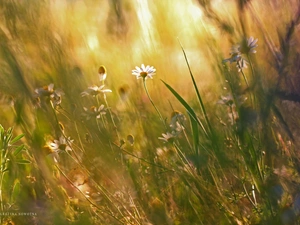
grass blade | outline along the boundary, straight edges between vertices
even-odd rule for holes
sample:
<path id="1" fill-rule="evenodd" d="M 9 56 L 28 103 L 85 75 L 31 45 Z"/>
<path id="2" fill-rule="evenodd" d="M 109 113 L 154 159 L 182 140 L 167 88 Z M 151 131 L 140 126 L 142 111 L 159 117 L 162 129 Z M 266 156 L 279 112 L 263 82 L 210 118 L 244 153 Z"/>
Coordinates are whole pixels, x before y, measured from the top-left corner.
<path id="1" fill-rule="evenodd" d="M 193 85 L 195 89 L 198 101 L 199 101 L 200 107 L 204 116 L 206 123 L 209 129 L 211 135 L 212 131 L 211 126 L 206 112 L 205 107 L 203 102 L 198 88 L 192 72 L 190 66 L 184 49 L 180 41 L 178 40 L 184 55 L 185 60 L 188 67 L 189 71 L 193 84 Z"/>
<path id="2" fill-rule="evenodd" d="M 184 106 L 192 120 L 198 124 L 202 129 L 207 137 L 208 137 L 208 134 L 205 128 L 202 123 L 197 117 L 196 113 L 194 111 L 184 99 L 175 91 L 172 87 L 162 80 L 161 80 L 165 85 L 172 93 L 180 103 Z"/>

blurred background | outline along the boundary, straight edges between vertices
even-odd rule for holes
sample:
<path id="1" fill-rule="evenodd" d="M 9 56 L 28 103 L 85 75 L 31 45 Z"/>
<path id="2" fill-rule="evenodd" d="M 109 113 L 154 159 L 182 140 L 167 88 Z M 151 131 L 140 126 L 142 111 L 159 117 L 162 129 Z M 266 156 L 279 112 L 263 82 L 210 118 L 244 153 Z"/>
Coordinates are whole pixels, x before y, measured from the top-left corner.
<path id="1" fill-rule="evenodd" d="M 1 167 L 1 187 L 6 190 L 1 196 L 1 211 L 32 209 L 38 217 L 5 217 L 0 220 L 4 224 L 175 224 L 297 224 L 299 212 L 299 138 L 300 66 L 299 40 L 300 0 L 47 0 L 1 0 L 0 7 L 0 123 L 4 128 L 1 138 L 13 142 L 4 146 L 1 154 L 2 166 L 7 164 L 6 158 L 23 166 L 12 167 L 10 177 L 6 176 L 5 166 Z M 171 128 L 163 126 L 144 89 L 143 81 L 132 75 L 132 70 L 142 64 L 154 66 L 156 73 L 153 79 L 146 80 L 149 94 L 168 125 L 178 110 L 188 119 L 191 112 L 162 81 L 172 86 L 195 112 L 199 118 L 198 126 L 191 119 L 185 126 L 185 132 L 175 144 L 165 143 L 158 139 Z M 227 63 L 223 60 L 233 57 L 233 46 L 250 47 L 247 41 L 251 37 L 258 40 L 255 54 L 246 53 L 247 68 L 239 71 L 235 60 Z M 104 85 L 113 92 L 90 96 L 80 96 L 90 87 Z M 13 127 L 15 136 L 23 134 L 22 142 L 25 146 L 19 149 L 9 137 L 8 127 Z M 102 64 L 108 77 L 104 81 L 99 80 L 99 68 Z M 11 148 L 23 153 L 18 158 L 5 152 Z M 199 89 L 203 102 L 199 104 L 195 85 Z M 100 117 L 95 117 L 98 111 L 104 110 Z M 210 130 L 212 136 L 208 136 L 205 129 Z M 204 120 L 204 128 L 199 122 Z"/>

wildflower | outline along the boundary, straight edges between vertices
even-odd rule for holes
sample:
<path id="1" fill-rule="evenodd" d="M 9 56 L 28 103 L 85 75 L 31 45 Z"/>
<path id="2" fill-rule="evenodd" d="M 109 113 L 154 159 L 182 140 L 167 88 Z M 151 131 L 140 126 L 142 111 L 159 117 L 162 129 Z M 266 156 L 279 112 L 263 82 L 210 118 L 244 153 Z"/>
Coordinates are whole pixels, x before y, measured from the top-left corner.
<path id="1" fill-rule="evenodd" d="M 242 54 L 256 53 L 256 52 L 255 48 L 258 46 L 257 43 L 258 39 L 254 39 L 253 37 L 249 37 L 251 38 L 247 39 L 240 45 L 233 46 L 230 53 L 231 57 L 223 60 L 223 63 L 225 63 L 229 61 L 231 63 L 236 62 L 236 65 L 238 69 L 238 72 L 240 72 L 245 68 L 247 68 L 247 63 L 248 63 L 242 56 Z"/>
<path id="2" fill-rule="evenodd" d="M 48 86 L 44 86 L 41 88 L 39 88 L 35 89 L 36 96 L 38 97 L 47 96 L 51 96 L 49 95 L 53 94 L 54 90 L 54 84 L 49 84 Z"/>
<path id="3" fill-rule="evenodd" d="M 231 57 L 223 60 L 223 63 L 225 63 L 229 61 L 230 63 L 237 62 L 241 59 L 242 55 L 241 57 L 240 46 L 238 45 L 234 46 L 233 46 L 230 53 Z"/>
<path id="4" fill-rule="evenodd" d="M 47 99 L 51 101 L 54 107 L 55 107 L 61 104 L 61 98 L 63 94 L 63 92 L 59 90 L 54 90 L 54 84 L 50 84 L 47 86 L 43 86 L 45 87 L 35 89 L 35 95 L 37 104 L 40 104 L 42 98 L 43 100 Z"/>
<path id="5" fill-rule="evenodd" d="M 241 59 L 237 61 L 237 63 L 236 67 L 238 68 L 238 72 L 240 72 L 244 69 L 247 68 L 247 63 L 248 63 L 245 59 L 241 58 L 239 58 Z"/>
<path id="6" fill-rule="evenodd" d="M 123 101 L 127 100 L 129 93 L 129 87 L 126 83 L 124 86 L 123 84 L 120 88 L 119 86 L 118 92 L 121 100 Z"/>
<path id="7" fill-rule="evenodd" d="M 54 93 L 50 95 L 50 99 L 54 107 L 56 107 L 61 104 L 62 99 L 61 97 L 63 93 L 58 91 L 55 91 Z"/>
<path id="8" fill-rule="evenodd" d="M 170 125 L 171 128 L 173 133 L 176 135 L 177 135 L 183 131 L 184 130 L 184 126 L 183 126 L 186 120 L 186 117 L 180 112 L 176 110 L 172 113 L 172 115 Z"/>
<path id="9" fill-rule="evenodd" d="M 155 75 L 156 69 L 152 66 L 147 65 L 146 68 L 143 63 L 141 66 L 142 67 L 137 67 L 136 65 L 136 69 L 132 70 L 132 75 L 136 76 L 137 79 L 144 78 L 142 79 L 154 78 L 151 76 Z"/>
<path id="10" fill-rule="evenodd" d="M 88 95 L 95 96 L 99 94 L 99 93 L 103 93 L 112 92 L 110 89 L 103 89 L 104 87 L 104 85 L 99 86 L 99 87 L 95 85 L 94 86 L 88 87 L 89 88 L 85 91 L 81 93 L 82 98 L 83 97 Z"/>
<path id="11" fill-rule="evenodd" d="M 98 108 L 94 106 L 90 107 L 90 109 L 88 109 L 84 107 L 83 108 L 85 112 L 81 114 L 87 119 L 85 120 L 88 120 L 93 117 L 97 118 L 97 119 L 101 118 L 101 116 L 106 114 L 106 110 L 104 105 L 103 104 Z"/>
<path id="12" fill-rule="evenodd" d="M 221 100 L 220 100 L 216 103 L 219 104 L 225 105 L 227 106 L 227 110 L 229 119 L 229 123 L 230 122 L 232 126 L 238 119 L 239 118 L 238 113 L 236 109 L 235 100 L 234 100 L 232 95 L 229 95 L 225 96 L 221 96 Z M 237 102 L 242 104 L 244 102 Z M 241 97 L 240 96 L 238 100 L 240 100 Z"/>
<path id="13" fill-rule="evenodd" d="M 73 141 L 69 138 L 66 139 L 64 136 L 62 136 L 58 139 L 60 140 L 55 140 L 51 142 L 48 142 L 44 147 L 44 149 L 47 155 L 51 155 L 51 156 L 56 163 L 59 161 L 59 153 L 61 153 L 63 151 L 70 151 L 72 150 L 70 146 Z"/>
<path id="14" fill-rule="evenodd" d="M 255 48 L 259 45 L 257 45 L 258 39 L 255 39 L 251 36 L 250 38 L 245 40 L 242 44 L 241 48 L 240 49 L 241 53 L 246 54 L 252 53 L 256 53 L 256 52 Z"/>
<path id="15" fill-rule="evenodd" d="M 184 131 L 185 128 L 184 128 L 183 124 L 178 121 L 173 119 L 173 122 L 172 120 L 170 126 L 172 131 L 173 132 L 171 132 L 173 136 L 177 137 L 182 131 Z"/>
<path id="16" fill-rule="evenodd" d="M 106 72 L 106 68 L 104 66 L 100 66 L 98 70 L 98 73 L 100 81 L 103 81 L 104 83 L 104 79 L 105 80 L 107 76 Z"/>
<path id="17" fill-rule="evenodd" d="M 167 132 L 165 135 L 163 132 L 162 137 L 160 137 L 157 139 L 163 140 L 165 142 L 169 142 L 170 140 L 170 142 L 174 140 L 176 136 L 171 133 Z"/>
<path id="18" fill-rule="evenodd" d="M 53 142 L 49 143 L 48 144 L 49 148 L 54 152 L 58 153 L 62 151 L 72 151 L 72 150 L 70 146 L 73 141 L 69 136 L 67 139 L 63 136 L 62 136 L 58 139 L 60 140 L 54 140 Z"/>
<path id="19" fill-rule="evenodd" d="M 129 142 L 132 147 L 134 143 L 134 136 L 130 134 L 127 136 L 127 141 Z"/>
<path id="20" fill-rule="evenodd" d="M 234 100 L 232 96 L 233 95 L 229 95 L 225 96 L 221 96 L 221 100 L 220 100 L 216 103 L 225 105 L 230 106 L 234 105 Z"/>

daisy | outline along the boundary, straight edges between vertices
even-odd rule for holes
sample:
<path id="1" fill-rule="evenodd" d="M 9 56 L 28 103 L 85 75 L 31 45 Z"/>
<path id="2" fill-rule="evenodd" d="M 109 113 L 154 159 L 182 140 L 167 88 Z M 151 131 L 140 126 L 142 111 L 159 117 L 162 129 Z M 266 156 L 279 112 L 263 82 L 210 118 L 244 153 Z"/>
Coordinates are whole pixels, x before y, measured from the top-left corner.
<path id="1" fill-rule="evenodd" d="M 37 103 L 37 104 L 40 108 L 40 105 L 41 101 L 46 102 L 51 101 L 54 107 L 56 107 L 61 104 L 62 95 L 64 94 L 63 91 L 59 90 L 54 90 L 54 84 L 48 84 L 50 85 L 39 88 L 35 89 L 35 96 Z"/>
<path id="2" fill-rule="evenodd" d="M 183 126 L 186 120 L 185 116 L 180 112 L 176 110 L 172 113 L 172 115 L 170 125 L 171 130 L 172 128 L 172 134 L 176 136 L 178 135 L 185 129 L 184 126 Z"/>
<path id="3" fill-rule="evenodd" d="M 86 118 L 86 120 L 92 119 L 90 118 L 94 117 L 98 119 L 102 117 L 101 116 L 106 114 L 106 110 L 104 105 L 102 103 L 99 108 L 98 108 L 94 106 L 90 107 L 90 109 L 88 109 L 84 107 L 83 108 L 85 112 L 81 114 Z"/>
<path id="4" fill-rule="evenodd" d="M 107 76 L 106 72 L 106 68 L 104 66 L 100 66 L 98 70 L 98 73 L 100 81 L 103 81 L 104 83 L 104 79 L 105 80 Z"/>
<path id="5" fill-rule="evenodd" d="M 176 137 L 172 134 L 168 132 L 165 134 L 163 132 L 162 137 L 160 137 L 157 139 L 163 140 L 165 142 L 173 141 L 175 138 Z"/>
<path id="6" fill-rule="evenodd" d="M 151 76 L 155 75 L 156 69 L 152 66 L 147 65 L 146 68 L 143 63 L 141 66 L 142 67 L 137 67 L 136 65 L 136 69 L 132 70 L 132 75 L 136 76 L 137 79 L 143 78 L 144 79 L 148 79 L 148 78 L 152 79 L 153 77 Z"/>
<path id="7" fill-rule="evenodd" d="M 44 86 L 40 88 L 35 89 L 35 91 L 36 97 L 51 96 L 49 95 L 53 94 L 54 90 L 54 84 L 49 84 L 48 86 Z"/>
<path id="8" fill-rule="evenodd" d="M 49 148 L 53 151 L 51 152 L 55 152 L 57 153 L 63 151 L 72 151 L 71 146 L 70 148 L 70 144 L 74 141 L 69 137 L 67 139 L 63 136 L 62 136 L 58 139 L 60 140 L 55 140 L 52 142 L 48 144 Z"/>
<path id="9" fill-rule="evenodd" d="M 255 44 L 258 42 L 258 39 L 255 39 L 251 36 L 247 41 L 248 46 L 250 54 L 251 53 L 256 53 L 256 52 L 255 48 L 259 45 Z"/>
<path id="10" fill-rule="evenodd" d="M 104 87 L 104 85 L 99 86 L 99 87 L 95 85 L 94 86 L 88 87 L 89 88 L 85 91 L 81 93 L 82 98 L 84 96 L 85 96 L 89 95 L 94 96 L 98 95 L 100 93 L 113 92 L 109 89 L 103 89 Z"/>
<path id="11" fill-rule="evenodd" d="M 249 38 L 244 40 L 242 44 L 240 49 L 241 53 L 246 54 L 252 53 L 256 53 L 256 52 L 255 48 L 259 45 L 257 45 L 258 39 L 254 39 L 252 36 Z"/>

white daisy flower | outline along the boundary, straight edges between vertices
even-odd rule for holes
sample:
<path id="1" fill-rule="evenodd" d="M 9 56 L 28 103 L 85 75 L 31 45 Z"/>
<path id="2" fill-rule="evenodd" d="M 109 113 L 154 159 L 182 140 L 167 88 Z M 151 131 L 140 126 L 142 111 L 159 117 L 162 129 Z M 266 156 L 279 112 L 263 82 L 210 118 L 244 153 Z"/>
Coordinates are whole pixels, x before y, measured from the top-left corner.
<path id="1" fill-rule="evenodd" d="M 74 141 L 69 137 L 67 139 L 63 136 L 62 136 L 58 139 L 60 140 L 55 140 L 52 142 L 48 144 L 49 148 L 53 151 L 51 152 L 57 152 L 57 153 L 61 151 L 72 151 L 71 146 L 70 148 L 70 144 Z"/>
<path id="2" fill-rule="evenodd" d="M 137 79 L 143 78 L 144 79 L 148 79 L 148 78 L 152 79 L 153 77 L 151 76 L 155 75 L 156 69 L 152 66 L 147 65 L 146 68 L 143 63 L 141 66 L 142 67 L 137 67 L 136 65 L 136 69 L 132 70 L 132 75 L 136 76 Z"/>

